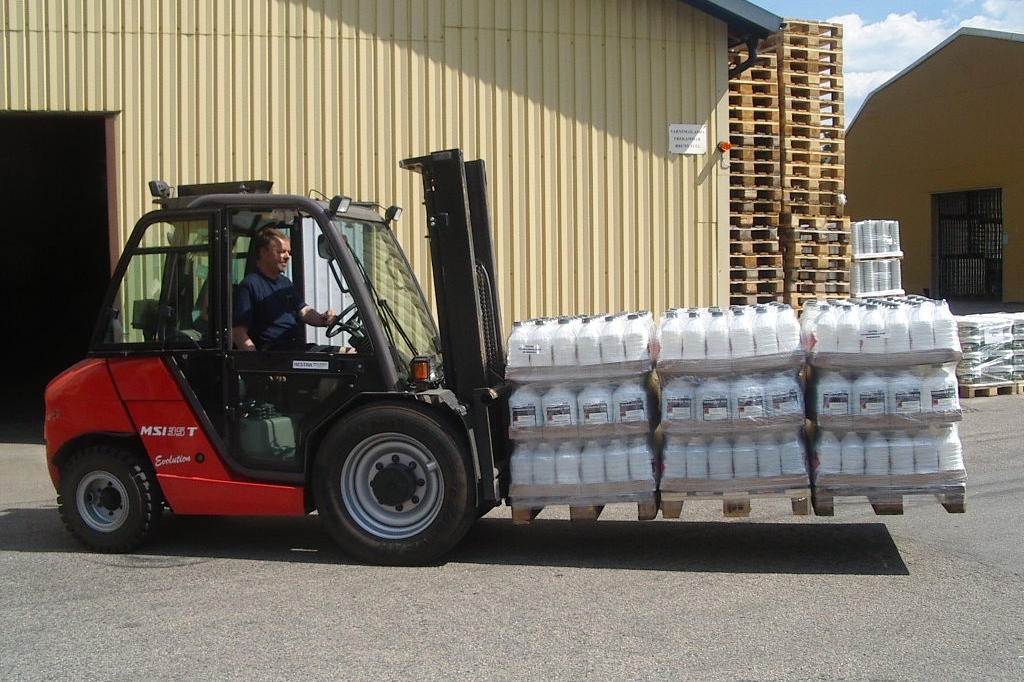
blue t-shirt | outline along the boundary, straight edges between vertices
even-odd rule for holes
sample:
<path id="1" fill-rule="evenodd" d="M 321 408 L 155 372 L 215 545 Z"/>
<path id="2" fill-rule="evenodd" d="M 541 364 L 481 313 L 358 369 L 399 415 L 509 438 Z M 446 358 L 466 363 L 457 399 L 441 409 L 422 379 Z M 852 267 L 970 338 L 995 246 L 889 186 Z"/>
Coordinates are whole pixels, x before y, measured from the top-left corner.
<path id="1" fill-rule="evenodd" d="M 248 336 L 259 349 L 270 343 L 297 341 L 299 327 L 297 313 L 307 305 L 299 296 L 292 282 L 283 273 L 273 280 L 258 272 L 253 272 L 246 276 L 238 286 L 235 293 L 233 326 L 248 326 Z"/>

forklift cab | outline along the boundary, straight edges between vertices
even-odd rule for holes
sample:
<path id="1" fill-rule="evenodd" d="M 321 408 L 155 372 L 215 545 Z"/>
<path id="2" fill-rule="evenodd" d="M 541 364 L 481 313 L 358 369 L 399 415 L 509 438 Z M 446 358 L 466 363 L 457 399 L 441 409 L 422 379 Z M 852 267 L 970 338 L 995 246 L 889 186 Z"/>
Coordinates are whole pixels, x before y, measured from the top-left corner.
<path id="1" fill-rule="evenodd" d="M 412 359 L 426 356 L 441 364 L 436 328 L 418 284 L 390 226 L 390 220 L 373 205 L 337 201 L 330 205 L 298 196 L 260 194 L 189 194 L 161 201 L 164 206 L 139 220 L 116 270 L 92 343 L 90 355 L 128 357 L 160 356 L 164 360 L 205 431 L 213 435 L 215 447 L 230 469 L 249 478 L 295 484 L 306 480 L 316 439 L 332 420 L 362 394 L 408 389 Z M 291 241 L 292 255 L 285 274 L 294 285 L 293 297 L 317 310 L 334 309 L 342 314 L 330 328 L 311 328 L 298 321 L 301 343 L 286 348 L 236 349 L 231 341 L 237 287 L 255 269 L 259 255 L 254 236 L 268 226 L 278 230 Z"/>

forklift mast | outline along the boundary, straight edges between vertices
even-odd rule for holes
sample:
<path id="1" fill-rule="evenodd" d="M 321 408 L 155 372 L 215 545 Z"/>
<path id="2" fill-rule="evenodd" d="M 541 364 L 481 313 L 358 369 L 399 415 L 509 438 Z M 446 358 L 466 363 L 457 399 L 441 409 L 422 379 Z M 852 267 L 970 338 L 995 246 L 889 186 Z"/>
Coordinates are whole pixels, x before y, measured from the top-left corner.
<path id="1" fill-rule="evenodd" d="M 503 468 L 507 463 L 509 447 L 507 437 L 508 417 L 505 405 L 508 389 L 504 383 L 505 355 L 496 282 L 485 169 L 482 160 L 464 162 L 462 150 L 456 149 L 404 160 L 399 164 L 402 168 L 420 173 L 422 177 L 443 363 L 445 386 L 472 410 L 471 421 L 482 481 L 481 497 L 488 501 L 500 499 L 501 493 L 489 484 L 488 472 Z"/>

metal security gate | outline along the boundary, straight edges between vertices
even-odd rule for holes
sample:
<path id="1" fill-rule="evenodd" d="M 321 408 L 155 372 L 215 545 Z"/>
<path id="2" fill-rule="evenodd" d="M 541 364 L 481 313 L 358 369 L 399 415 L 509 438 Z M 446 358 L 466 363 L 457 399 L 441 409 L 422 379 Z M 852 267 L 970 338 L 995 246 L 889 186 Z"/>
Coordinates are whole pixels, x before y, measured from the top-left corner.
<path id="1" fill-rule="evenodd" d="M 938 295 L 943 298 L 972 298 L 998 301 L 1002 299 L 1003 285 L 1003 212 L 1001 187 L 974 191 L 933 194 L 932 212 L 936 238 L 937 286 Z"/>

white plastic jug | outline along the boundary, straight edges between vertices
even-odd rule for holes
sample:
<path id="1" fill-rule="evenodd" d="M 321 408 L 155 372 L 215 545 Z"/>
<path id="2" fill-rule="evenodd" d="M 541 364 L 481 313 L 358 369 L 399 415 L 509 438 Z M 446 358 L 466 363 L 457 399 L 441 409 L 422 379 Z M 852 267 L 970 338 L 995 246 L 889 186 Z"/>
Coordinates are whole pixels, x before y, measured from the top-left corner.
<path id="1" fill-rule="evenodd" d="M 911 305 L 909 315 L 911 347 L 915 351 L 927 351 L 935 348 L 934 324 L 934 305 L 928 301 L 914 301 Z"/>
<path id="2" fill-rule="evenodd" d="M 536 446 L 533 452 L 532 460 L 533 464 L 532 468 L 534 485 L 554 485 L 556 480 L 555 465 L 555 450 L 549 442 L 541 441 Z"/>
<path id="3" fill-rule="evenodd" d="M 957 322 L 950 309 L 947 301 L 941 300 L 935 305 L 933 322 L 934 326 L 934 339 L 935 347 L 959 352 L 962 350 L 959 335 Z"/>
<path id="4" fill-rule="evenodd" d="M 654 479 L 650 451 L 644 439 L 640 438 L 630 440 L 627 445 L 628 453 L 630 480 L 636 482 L 650 482 L 653 487 Z"/>
<path id="5" fill-rule="evenodd" d="M 600 317 L 587 317 L 582 320 L 576 336 L 577 363 L 581 366 L 587 366 L 598 365 L 602 363 L 601 350 L 601 335 L 604 324 L 604 319 Z"/>
<path id="6" fill-rule="evenodd" d="M 953 365 L 932 367 L 922 381 L 922 411 L 926 411 L 942 413 L 954 413 L 960 410 L 960 405 L 958 395 L 958 382 Z"/>
<path id="7" fill-rule="evenodd" d="M 613 408 L 615 412 L 614 420 L 618 423 L 643 422 L 647 420 L 647 395 L 643 386 L 633 381 L 627 381 L 616 388 L 612 395 Z"/>
<path id="8" fill-rule="evenodd" d="M 711 359 L 727 359 L 731 357 L 729 322 L 721 309 L 712 308 L 710 312 L 711 317 L 706 326 L 706 358 Z"/>
<path id="9" fill-rule="evenodd" d="M 736 306 L 731 309 L 728 320 L 728 329 L 731 358 L 743 358 L 755 356 L 754 350 L 753 321 L 751 316 L 746 314 L 745 308 L 741 306 Z"/>
<path id="10" fill-rule="evenodd" d="M 838 315 L 836 309 L 826 304 L 818 307 L 819 312 L 815 318 L 808 350 L 817 353 L 834 353 L 838 351 Z"/>
<path id="11" fill-rule="evenodd" d="M 509 398 L 510 424 L 512 428 L 535 427 L 543 426 L 543 410 L 541 396 L 533 385 L 527 384 L 516 389 Z"/>
<path id="12" fill-rule="evenodd" d="M 626 362 L 650 361 L 649 351 L 651 332 L 649 319 L 639 313 L 628 314 L 623 333 L 623 342 Z"/>
<path id="13" fill-rule="evenodd" d="M 708 448 L 708 455 L 709 477 L 714 480 L 729 480 L 733 478 L 732 454 L 732 448 L 729 442 L 723 436 L 717 436 L 711 442 Z"/>
<path id="14" fill-rule="evenodd" d="M 906 432 L 898 431 L 893 434 L 889 444 L 890 462 L 890 474 L 896 476 L 909 475 L 914 473 L 914 445 L 913 441 Z"/>
<path id="15" fill-rule="evenodd" d="M 513 329 L 507 340 L 507 364 L 508 368 L 513 369 L 525 368 L 530 366 L 533 353 L 530 352 L 530 336 L 528 327 L 521 321 L 515 321 L 513 324 Z"/>
<path id="16" fill-rule="evenodd" d="M 620 439 L 616 439 L 609 442 L 605 450 L 605 466 L 606 480 L 611 483 L 615 483 L 628 482 L 630 479 L 629 462 L 629 452 L 625 442 Z"/>
<path id="17" fill-rule="evenodd" d="M 908 352 L 911 348 L 909 320 L 907 314 L 906 307 L 901 304 L 894 304 L 886 306 L 884 313 L 884 320 L 886 332 L 885 349 L 887 353 Z"/>
<path id="18" fill-rule="evenodd" d="M 553 365 L 559 367 L 571 367 L 577 365 L 576 350 L 576 327 L 568 317 L 561 317 L 558 321 L 552 336 Z"/>
<path id="19" fill-rule="evenodd" d="M 551 387 L 542 397 L 541 401 L 545 427 L 564 427 L 578 425 L 577 401 L 575 393 L 567 386 L 559 384 Z"/>
<path id="20" fill-rule="evenodd" d="M 739 434 L 734 440 L 732 447 L 734 478 L 741 479 L 756 478 L 758 474 L 757 452 L 755 443 L 749 435 L 743 434 Z"/>
<path id="21" fill-rule="evenodd" d="M 756 441 L 758 474 L 761 477 L 769 477 L 780 476 L 782 472 L 780 445 L 775 437 L 771 432 L 767 432 Z"/>
<path id="22" fill-rule="evenodd" d="M 532 447 L 527 443 L 516 443 L 513 449 L 510 461 L 511 476 L 513 485 L 529 485 L 533 483 L 533 472 Z"/>
<path id="23" fill-rule="evenodd" d="M 870 432 L 865 439 L 864 443 L 865 457 L 865 474 L 871 476 L 881 476 L 888 475 L 890 471 L 889 448 L 889 444 L 885 437 L 879 432 Z"/>
<path id="24" fill-rule="evenodd" d="M 920 413 L 922 409 L 922 381 L 918 376 L 908 371 L 903 371 L 892 375 L 888 383 L 889 409 L 890 414 L 908 415 Z"/>
<path id="25" fill-rule="evenodd" d="M 577 396 L 577 403 L 581 426 L 598 426 L 613 423 L 613 412 L 612 390 L 609 385 L 601 383 L 592 383 L 585 386 Z"/>
<path id="26" fill-rule="evenodd" d="M 684 321 L 674 309 L 666 312 L 658 331 L 658 337 L 660 349 L 659 354 L 659 360 L 677 360 L 682 358 L 683 346 L 683 335 Z"/>
<path id="27" fill-rule="evenodd" d="M 685 456 L 686 460 L 686 477 L 692 479 L 708 479 L 710 475 L 708 461 L 709 453 L 707 444 L 702 439 L 694 437 L 690 439 L 686 446 Z"/>
<path id="28" fill-rule="evenodd" d="M 841 353 L 859 353 L 861 349 L 860 331 L 861 327 L 861 311 L 857 306 L 846 304 L 843 309 L 837 324 L 837 350 Z"/>
<path id="29" fill-rule="evenodd" d="M 549 367 L 553 365 L 553 348 L 552 341 L 555 329 L 555 324 L 547 320 L 539 319 L 535 321 L 532 332 L 530 335 L 530 343 L 533 353 L 531 360 L 531 366 L 538 367 Z"/>
<path id="30" fill-rule="evenodd" d="M 696 401 L 697 385 L 682 377 L 672 377 L 662 386 L 661 397 L 662 419 L 666 422 L 690 421 L 696 419 Z"/>
<path id="31" fill-rule="evenodd" d="M 731 392 L 729 384 L 716 378 L 711 378 L 701 383 L 697 391 L 697 416 L 698 420 L 709 422 L 724 421 L 729 420 L 732 414 L 730 397 Z"/>
<path id="32" fill-rule="evenodd" d="M 687 477 L 686 472 L 686 444 L 684 440 L 673 436 L 666 439 L 663 450 L 663 463 L 662 480 L 677 479 L 684 479 Z"/>
<path id="33" fill-rule="evenodd" d="M 940 471 L 958 471 L 964 469 L 962 446 L 958 433 L 958 428 L 956 424 L 939 429 L 936 441 L 938 460 L 938 467 Z"/>
<path id="34" fill-rule="evenodd" d="M 839 473 L 853 475 L 863 475 L 865 472 L 865 449 L 863 440 L 856 432 L 850 431 L 845 434 L 841 442 L 841 467 Z"/>
<path id="35" fill-rule="evenodd" d="M 580 455 L 580 476 L 582 484 L 599 484 L 605 482 L 604 456 L 604 447 L 600 440 L 591 439 L 586 441 Z"/>
<path id="36" fill-rule="evenodd" d="M 556 483 L 560 485 L 579 485 L 581 481 L 580 466 L 580 445 L 575 441 L 564 441 L 559 444 L 555 454 L 555 467 Z"/>
<path id="37" fill-rule="evenodd" d="M 767 416 L 765 393 L 765 388 L 762 377 L 758 375 L 741 376 L 734 380 L 731 387 L 731 404 L 735 412 L 731 416 L 735 419 L 759 419 Z"/>
<path id="38" fill-rule="evenodd" d="M 682 332 L 682 358 L 688 360 L 703 359 L 707 356 L 705 323 L 699 310 L 690 310 L 685 317 Z"/>
<path id="39" fill-rule="evenodd" d="M 913 437 L 913 441 L 915 468 L 915 473 L 927 474 L 934 473 L 939 471 L 939 455 L 937 445 L 934 439 L 929 435 L 927 431 L 922 431 Z"/>
<path id="40" fill-rule="evenodd" d="M 791 373 L 778 373 L 770 376 L 764 385 L 765 393 L 765 405 L 769 416 L 776 417 L 785 417 L 804 413 L 803 394 L 797 381 L 796 376 Z"/>
<path id="41" fill-rule="evenodd" d="M 753 327 L 754 346 L 756 355 L 771 355 L 779 353 L 780 347 L 777 331 L 778 316 L 767 306 L 756 306 Z"/>
<path id="42" fill-rule="evenodd" d="M 775 324 L 778 348 L 780 353 L 793 353 L 801 349 L 801 328 L 800 323 L 793 308 L 785 304 L 773 306 L 776 310 L 776 319 Z"/>
<path id="43" fill-rule="evenodd" d="M 605 323 L 602 329 L 600 338 L 602 363 L 620 363 L 626 360 L 624 337 L 626 318 L 620 315 L 605 316 Z"/>
<path id="44" fill-rule="evenodd" d="M 861 352 L 876 354 L 886 353 L 887 345 L 885 320 L 877 305 L 869 304 L 865 308 L 860 321 L 860 332 Z"/>
<path id="45" fill-rule="evenodd" d="M 852 408 L 852 414 L 868 416 L 881 415 L 886 414 L 887 402 L 887 394 L 888 382 L 883 378 L 871 372 L 868 372 L 858 377 L 853 383 Z"/>
<path id="46" fill-rule="evenodd" d="M 851 414 L 851 399 L 852 387 L 851 382 L 842 376 L 839 372 L 829 371 L 823 371 L 816 382 L 816 409 L 818 415 L 837 416 L 843 416 Z"/>
<path id="47" fill-rule="evenodd" d="M 780 440 L 780 451 L 783 475 L 806 475 L 808 470 L 807 465 L 806 453 L 802 439 L 796 434 Z"/>
<path id="48" fill-rule="evenodd" d="M 834 432 L 829 430 L 821 430 L 816 448 L 818 463 L 818 474 L 838 474 L 841 469 L 842 458 L 841 451 L 842 447 L 840 441 Z"/>

